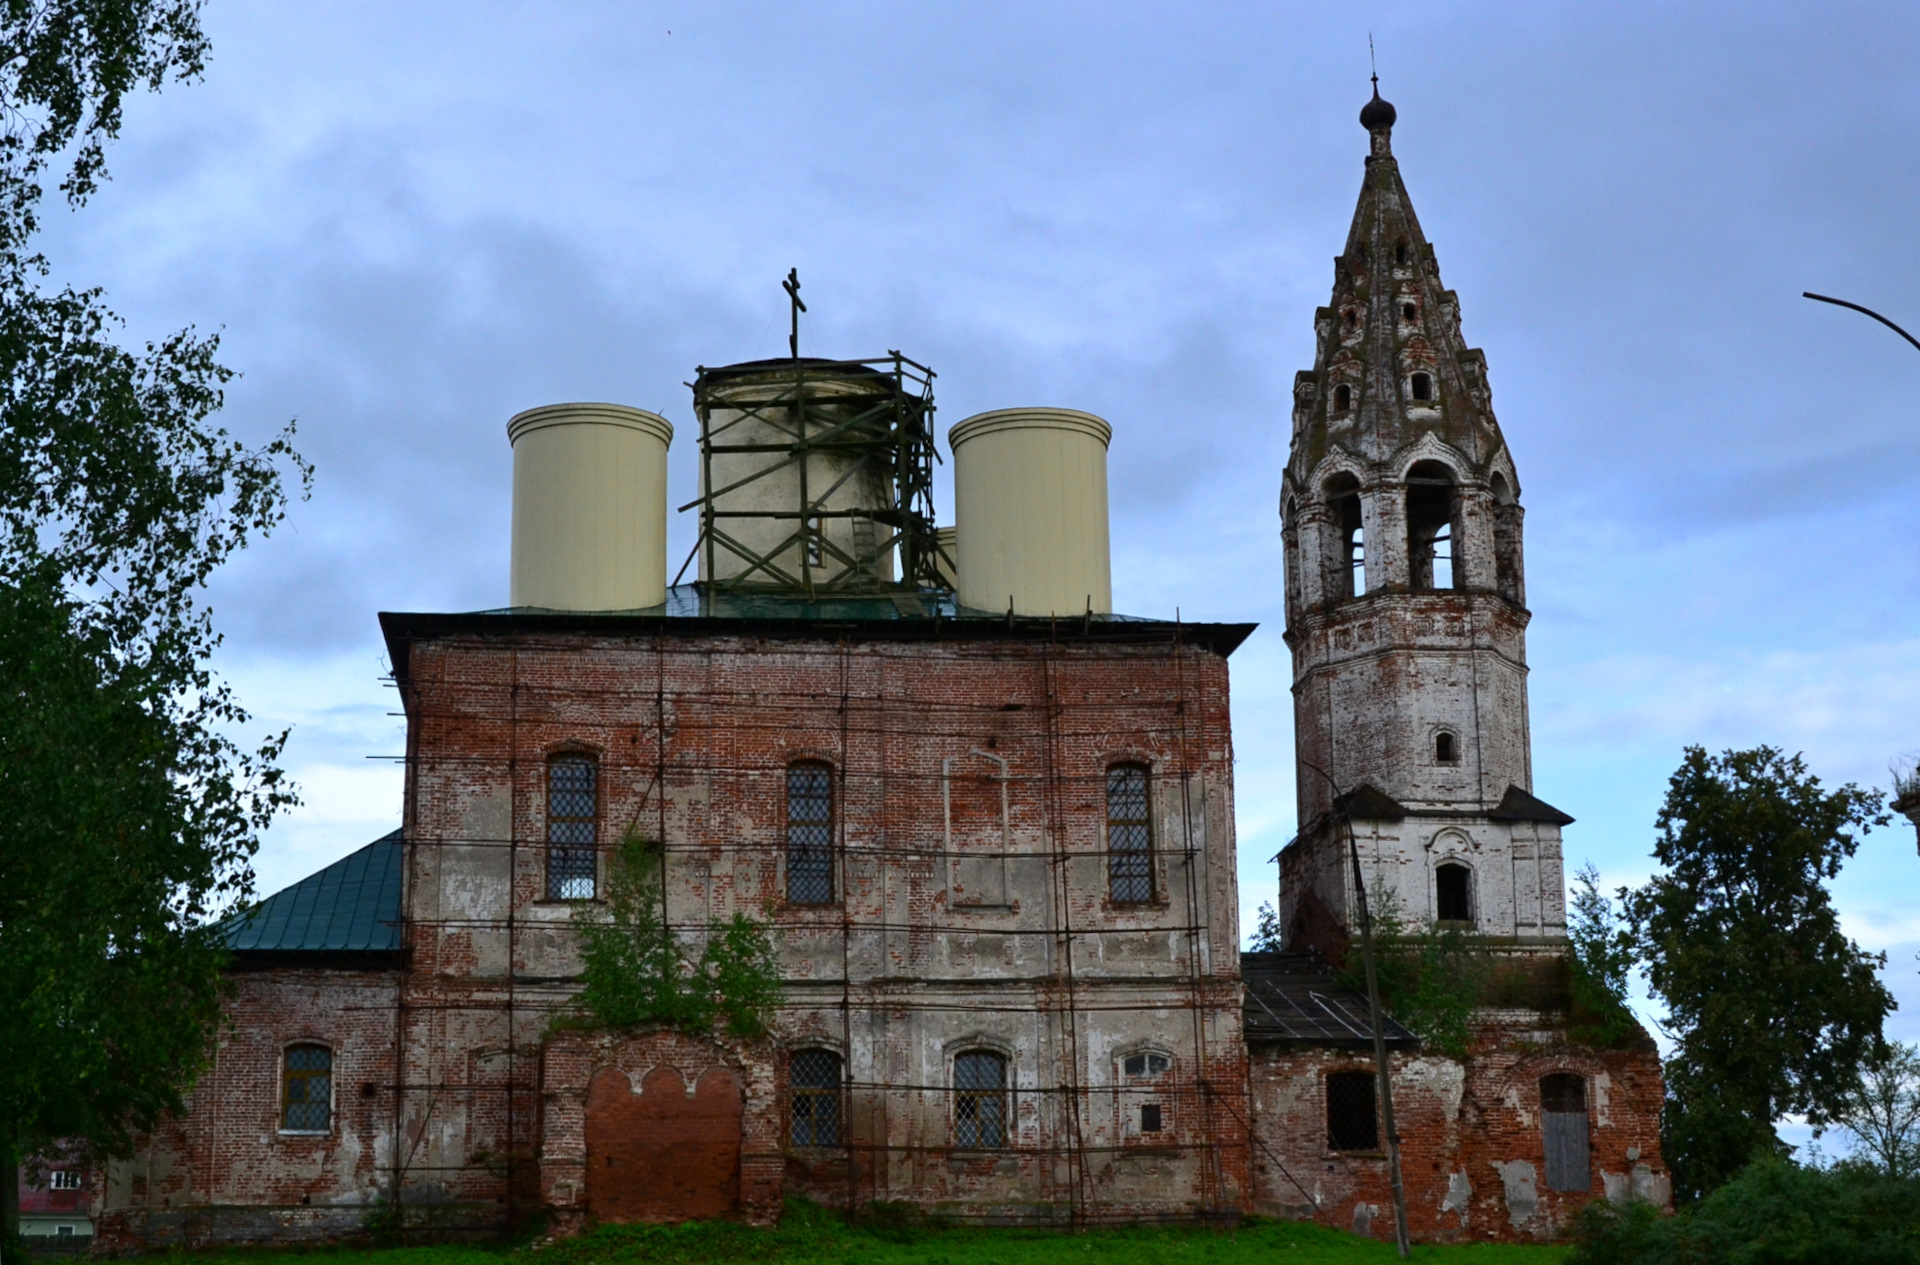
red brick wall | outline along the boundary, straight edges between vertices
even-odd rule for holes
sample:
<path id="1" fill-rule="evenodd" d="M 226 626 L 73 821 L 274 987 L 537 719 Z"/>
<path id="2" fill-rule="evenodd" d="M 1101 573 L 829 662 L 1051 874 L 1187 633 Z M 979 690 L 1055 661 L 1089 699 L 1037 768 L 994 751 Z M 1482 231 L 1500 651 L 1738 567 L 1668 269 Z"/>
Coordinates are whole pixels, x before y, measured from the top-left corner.
<path id="1" fill-rule="evenodd" d="M 1557 1028 L 1516 1015 L 1478 1027 L 1469 1055 L 1460 1061 L 1433 1054 L 1393 1054 L 1394 1100 L 1411 1234 L 1420 1239 L 1536 1239 L 1564 1234 L 1574 1211 L 1597 1197 L 1625 1198 L 1631 1190 L 1665 1205 L 1670 1196 L 1659 1152 L 1659 1119 L 1662 1085 L 1657 1054 L 1650 1040 L 1627 1049 L 1601 1050 L 1570 1044 Z M 1329 1071 L 1372 1071 L 1371 1050 L 1261 1047 L 1250 1052 L 1258 1208 L 1272 1215 L 1303 1216 L 1384 1239 L 1393 1236 L 1392 1204 L 1386 1157 L 1335 1153 L 1328 1147 L 1324 1088 Z M 1552 1072 L 1574 1072 L 1588 1079 L 1592 1186 L 1581 1194 L 1546 1189 L 1539 1081 Z"/>

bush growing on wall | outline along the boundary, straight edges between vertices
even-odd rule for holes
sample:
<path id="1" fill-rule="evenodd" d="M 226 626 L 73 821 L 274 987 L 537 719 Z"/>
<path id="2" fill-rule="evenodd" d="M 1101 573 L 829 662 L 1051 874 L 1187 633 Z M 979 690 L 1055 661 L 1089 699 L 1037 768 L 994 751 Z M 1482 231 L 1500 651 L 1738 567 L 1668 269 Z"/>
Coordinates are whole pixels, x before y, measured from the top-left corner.
<path id="1" fill-rule="evenodd" d="M 781 989 L 778 967 L 767 925 L 741 912 L 705 928 L 705 942 L 696 958 L 664 916 L 664 851 L 658 842 L 629 831 L 616 847 L 611 868 L 607 906 L 582 906 L 574 915 L 581 928 L 584 986 L 577 1003 L 591 1020 L 616 1030 L 665 1025 L 696 1035 L 710 1034 L 717 1026 L 738 1037 L 763 1034 Z"/>

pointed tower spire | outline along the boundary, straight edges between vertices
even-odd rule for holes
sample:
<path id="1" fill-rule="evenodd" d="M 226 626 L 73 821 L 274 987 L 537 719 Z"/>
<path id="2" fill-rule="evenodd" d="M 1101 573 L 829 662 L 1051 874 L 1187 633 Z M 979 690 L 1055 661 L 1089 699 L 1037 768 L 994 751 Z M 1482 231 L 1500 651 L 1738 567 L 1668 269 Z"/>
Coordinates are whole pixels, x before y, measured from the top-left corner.
<path id="1" fill-rule="evenodd" d="M 1518 479 L 1491 406 L 1484 356 L 1462 339 L 1456 295 L 1445 288 L 1390 149 L 1396 109 L 1379 96 L 1377 79 L 1359 118 L 1371 138 L 1362 188 L 1344 251 L 1336 260 L 1331 305 L 1317 310 L 1315 367 L 1296 376 L 1292 443 L 1282 494 L 1288 643 L 1294 655 L 1300 836 L 1283 854 L 1283 920 L 1289 939 L 1337 950 L 1351 905 L 1335 822 L 1342 816 L 1372 833 L 1379 879 L 1399 891 L 1410 917 L 1470 922 L 1483 933 L 1552 939 L 1563 934 L 1558 828 L 1569 819 L 1532 797 L 1525 661 L 1525 603 Z"/>

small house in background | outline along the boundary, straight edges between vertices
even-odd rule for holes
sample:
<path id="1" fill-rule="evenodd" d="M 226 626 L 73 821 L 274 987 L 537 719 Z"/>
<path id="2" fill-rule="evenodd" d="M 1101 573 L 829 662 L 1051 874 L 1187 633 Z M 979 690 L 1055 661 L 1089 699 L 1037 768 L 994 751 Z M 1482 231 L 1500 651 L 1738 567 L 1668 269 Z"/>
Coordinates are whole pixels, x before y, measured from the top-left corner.
<path id="1" fill-rule="evenodd" d="M 21 1233 L 36 1250 L 57 1249 L 84 1250 L 92 1244 L 94 1235 L 92 1175 L 78 1163 L 54 1163 L 41 1168 L 37 1176 L 30 1176 L 30 1168 L 22 1165 L 17 1174 Z"/>

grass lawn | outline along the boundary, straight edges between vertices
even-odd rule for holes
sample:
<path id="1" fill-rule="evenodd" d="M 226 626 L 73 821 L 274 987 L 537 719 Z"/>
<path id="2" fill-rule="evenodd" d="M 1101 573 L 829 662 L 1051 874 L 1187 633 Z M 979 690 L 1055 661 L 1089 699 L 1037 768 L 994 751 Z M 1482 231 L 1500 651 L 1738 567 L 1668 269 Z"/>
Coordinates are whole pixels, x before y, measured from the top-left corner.
<path id="1" fill-rule="evenodd" d="M 1304 1223 L 1257 1223 L 1227 1233 L 1204 1229 L 1116 1228 L 1083 1232 L 1014 1229 L 893 1227 L 865 1222 L 854 1226 L 819 1210 L 795 1205 L 778 1228 L 763 1231 L 728 1223 L 703 1223 L 669 1227 L 608 1227 L 545 1248 L 417 1247 L 283 1251 L 260 1249 L 180 1253 L 171 1258 L 197 1265 L 441 1265 L 769 1265 L 1275 1265 L 1384 1265 L 1398 1259 L 1391 1245 Z M 1483 1245 L 1415 1246 L 1412 1259 L 1437 1265 L 1550 1265 L 1564 1258 L 1564 1247 Z"/>

